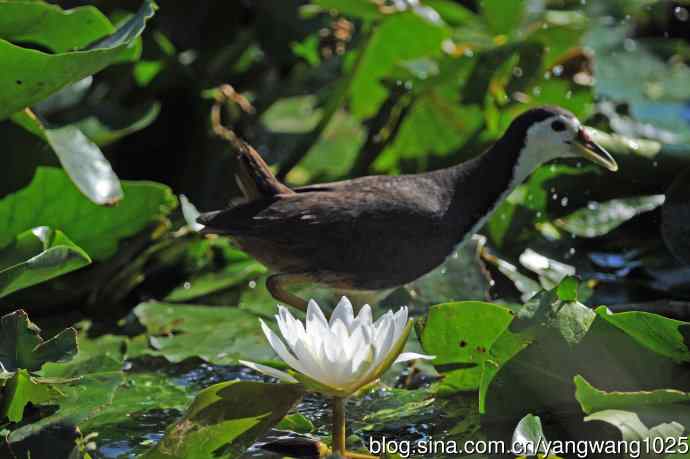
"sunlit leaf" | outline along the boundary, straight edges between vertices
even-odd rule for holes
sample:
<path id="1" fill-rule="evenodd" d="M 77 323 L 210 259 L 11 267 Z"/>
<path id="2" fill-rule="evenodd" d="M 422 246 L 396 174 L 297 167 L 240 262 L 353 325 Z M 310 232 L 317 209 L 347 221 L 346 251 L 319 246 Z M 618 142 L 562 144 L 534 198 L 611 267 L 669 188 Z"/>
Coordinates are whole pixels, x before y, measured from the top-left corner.
<path id="1" fill-rule="evenodd" d="M 0 120 L 12 114 L 45 98 L 68 84 L 73 83 L 101 70 L 107 66 L 126 57 L 130 47 L 143 30 L 146 22 L 154 14 L 156 7 L 152 1 L 147 0 L 137 14 L 106 38 L 96 41 L 85 50 L 53 54 L 49 54 L 15 45 L 0 39 L 0 59 L 3 63 L 3 71 L 0 75 Z"/>
<path id="2" fill-rule="evenodd" d="M 24 1 L 20 2 L 0 2 L 0 39 L 16 43 L 39 44 L 57 53 L 61 53 L 85 47 L 99 39 L 112 33 L 115 29 L 105 16 L 93 6 L 80 7 L 69 10 L 64 10 L 57 6 L 42 2 Z"/>
<path id="3" fill-rule="evenodd" d="M 31 112 L 23 111 L 12 116 L 13 121 L 35 134 L 47 142 L 58 157 L 62 165 L 70 177 L 81 191 L 93 202 L 104 205 L 112 205 L 122 199 L 122 190 L 121 185 L 110 164 L 96 144 L 92 143 L 77 127 L 69 125 L 55 129 L 46 129 Z"/>
<path id="4" fill-rule="evenodd" d="M 481 12 L 484 19 L 495 34 L 510 34 L 514 32 L 524 17 L 527 1 L 525 0 L 516 0 L 508 2 L 501 0 L 481 0 L 479 3 Z"/>
<path id="5" fill-rule="evenodd" d="M 664 194 L 637 198 L 617 199 L 602 203 L 593 202 L 586 208 L 581 209 L 569 215 L 555 221 L 557 226 L 575 235 L 582 237 L 596 237 L 606 234 L 637 215 L 650 211 L 662 205 L 665 199 Z"/>
<path id="6" fill-rule="evenodd" d="M 437 305 L 431 308 L 423 329 L 419 336 L 425 352 L 436 356 L 433 363 L 437 370 L 445 376 L 438 388 L 443 392 L 453 392 L 464 390 L 480 389 L 480 410 L 482 410 L 485 397 L 491 381 L 502 365 L 519 352 L 529 343 L 528 339 L 517 336 L 507 330 L 513 319 L 511 311 L 499 305 L 473 301 Z"/>
<path id="7" fill-rule="evenodd" d="M 102 260 L 112 255 L 116 251 L 118 240 L 135 234 L 166 214 L 176 205 L 176 201 L 168 187 L 151 182 L 123 182 L 123 189 L 127 197 L 117 206 L 109 208 L 99 206 L 91 202 L 77 190 L 63 171 L 57 169 L 41 167 L 37 169 L 36 174 L 28 186 L 0 200 L 0 247 L 4 247 L 14 239 L 15 235 L 34 227 L 43 225 L 64 231 L 74 243 L 83 249 L 95 260 Z M 60 196 L 60 206 L 55 206 L 55 196 Z"/>
<path id="8" fill-rule="evenodd" d="M 367 44 L 364 54 L 351 83 L 351 107 L 354 114 L 359 117 L 366 118 L 374 114 L 387 95 L 386 89 L 381 85 L 380 80 L 388 75 L 395 68 L 395 64 L 403 61 L 426 56 L 438 55 L 441 50 L 440 46 L 442 41 L 447 35 L 447 31 L 442 27 L 431 23 L 413 13 L 407 12 L 388 16 L 375 31 Z"/>

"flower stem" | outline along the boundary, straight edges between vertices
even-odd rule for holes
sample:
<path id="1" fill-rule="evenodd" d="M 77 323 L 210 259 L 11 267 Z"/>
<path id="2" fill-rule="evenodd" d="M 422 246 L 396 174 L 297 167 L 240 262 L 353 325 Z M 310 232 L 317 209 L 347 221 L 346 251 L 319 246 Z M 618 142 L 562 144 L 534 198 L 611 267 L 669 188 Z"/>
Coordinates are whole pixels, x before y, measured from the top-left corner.
<path id="1" fill-rule="evenodd" d="M 344 458 L 346 455 L 346 426 L 345 403 L 345 399 L 341 397 L 333 397 L 333 417 L 332 440 L 332 448 L 333 452 L 338 454 Z"/>

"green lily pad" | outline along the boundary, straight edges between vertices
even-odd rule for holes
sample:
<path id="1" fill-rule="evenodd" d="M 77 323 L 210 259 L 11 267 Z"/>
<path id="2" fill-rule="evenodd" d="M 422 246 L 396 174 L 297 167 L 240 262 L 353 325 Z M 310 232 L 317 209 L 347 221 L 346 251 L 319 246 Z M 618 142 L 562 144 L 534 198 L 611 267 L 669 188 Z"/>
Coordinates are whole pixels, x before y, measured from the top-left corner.
<path id="1" fill-rule="evenodd" d="M 675 320 L 656 314 L 638 311 L 615 313 L 610 312 L 606 307 L 601 307 L 596 310 L 597 315 L 624 332 L 643 346 L 659 354 L 670 358 L 678 362 L 690 362 L 690 353 L 685 335 L 682 330 L 687 329 L 690 325 L 686 322 Z"/>
<path id="2" fill-rule="evenodd" d="M 135 234 L 171 211 L 176 205 L 176 199 L 168 187 L 151 182 L 122 182 L 126 197 L 117 207 L 105 208 L 90 202 L 75 188 L 65 173 L 60 169 L 39 167 L 31 183 L 26 187 L 0 200 L 0 247 L 4 247 L 14 239 L 15 235 L 32 228 L 43 225 L 62 230 L 69 235 L 72 241 L 87 252 L 95 260 L 104 260 L 116 252 L 118 240 Z M 54 196 L 60 196 L 60 206 L 56 207 L 54 203 Z"/>
<path id="3" fill-rule="evenodd" d="M 437 356 L 432 363 L 445 378 L 438 384 L 438 390 L 442 393 L 479 389 L 480 411 L 484 411 L 484 404 L 489 385 L 502 365 L 523 349 L 530 343 L 528 337 L 511 333 L 508 328 L 513 319 L 513 315 L 509 309 L 499 305 L 475 301 L 468 301 L 433 306 L 430 310 L 423 329 L 419 335 L 425 353 Z"/>
<path id="4" fill-rule="evenodd" d="M 261 330 L 258 317 L 250 312 L 235 308 L 159 303 L 141 303 L 134 311 L 141 322 L 147 329 L 150 343 L 154 350 L 148 350 L 149 354 L 163 356 L 171 362 L 175 363 L 191 357 L 198 357 L 213 364 L 236 364 L 238 359 L 254 361 L 267 361 L 276 357 Z"/>
<path id="5" fill-rule="evenodd" d="M 0 317 L 0 361 L 6 370 L 11 371 L 22 369 L 33 371 L 38 370 L 47 362 L 66 362 L 73 358 L 77 352 L 76 330 L 72 328 L 67 328 L 49 340 L 45 341 L 39 335 L 40 329 L 28 319 L 28 315 L 22 310 L 18 310 Z"/>
<path id="6" fill-rule="evenodd" d="M 661 453 L 663 448 L 668 457 L 674 453 L 687 454 L 690 448 L 688 444 L 687 432 L 690 427 L 690 412 L 689 408 L 690 394 L 679 390 L 663 389 L 629 392 L 600 390 L 591 385 L 586 379 L 578 375 L 574 379 L 576 390 L 576 397 L 583 411 L 588 415 L 584 421 L 603 421 L 616 427 L 621 433 L 622 439 L 626 441 L 645 441 L 649 444 L 653 444 L 655 451 L 650 452 Z M 648 428 L 647 424 L 655 427 Z"/>
<path id="7" fill-rule="evenodd" d="M 688 383 L 687 378 L 681 376 L 678 365 L 672 360 L 641 345 L 638 340 L 611 324 L 599 314 L 595 314 L 593 322 L 587 327 L 586 332 L 575 341 L 567 339 L 569 334 L 575 334 L 581 325 L 574 323 L 574 330 L 564 334 L 563 328 L 568 322 L 561 323 L 557 326 L 541 320 L 524 323 L 516 319 L 515 324 L 529 327 L 523 333 L 532 335 L 532 343 L 506 363 L 498 373 L 487 395 L 486 406 L 487 413 L 516 416 L 522 416 L 526 410 L 541 410 L 548 411 L 565 407 L 574 403 L 573 394 L 576 390 L 572 379 L 577 375 L 581 375 L 594 384 L 607 390 L 645 391 L 660 387 L 680 389 Z M 655 329 L 649 329 L 644 333 L 655 334 Z"/>
<path id="8" fill-rule="evenodd" d="M 18 422 L 22 420 L 25 406 L 29 403 L 36 405 L 43 403 L 59 395 L 59 392 L 49 384 L 41 383 L 29 375 L 28 371 L 20 368 L 7 383 L 2 394 L 2 406 L 0 409 L 0 418 L 6 417 L 12 422 Z"/>
<path id="9" fill-rule="evenodd" d="M 576 390 L 575 396 L 585 414 L 591 414 L 595 412 L 610 409 L 628 410 L 638 408 L 645 406 L 656 406 L 670 404 L 690 402 L 690 394 L 679 390 L 661 389 L 648 391 L 628 392 L 622 392 L 616 391 L 608 392 L 597 389 L 590 384 L 586 379 L 579 375 L 574 378 Z"/>
<path id="10" fill-rule="evenodd" d="M 172 302 L 184 302 L 226 289 L 255 278 L 268 271 L 265 267 L 253 259 L 248 258 L 244 261 L 238 261 L 232 262 L 229 266 L 222 270 L 215 272 L 206 273 L 192 278 L 177 287 L 169 293 L 165 300 Z"/>
<path id="11" fill-rule="evenodd" d="M 0 298 L 8 295 L 16 291 L 48 280 L 78 269 L 91 263 L 90 257 L 79 247 L 60 231 L 55 231 L 47 227 L 38 227 L 19 234 L 15 240 L 8 246 L 0 250 Z"/>
<path id="12" fill-rule="evenodd" d="M 151 410 L 172 409 L 183 411 L 189 403 L 191 396 L 184 388 L 171 382 L 167 375 L 155 373 L 128 374 L 123 383 L 117 388 L 112 402 L 90 417 L 79 423 L 80 429 L 85 433 L 102 431 L 113 425 L 121 423 L 134 414 L 143 413 Z"/>
<path id="13" fill-rule="evenodd" d="M 43 99 L 67 85 L 75 82 L 129 56 L 131 48 L 144 29 L 147 20 L 153 16 L 157 7 L 153 1 L 146 1 L 135 15 L 112 34 L 94 43 L 84 50 L 49 54 L 15 45 L 0 38 L 0 59 L 3 63 L 3 71 L 0 75 L 0 120 Z M 80 25 L 79 29 L 85 26 Z M 61 29 L 66 31 L 71 29 Z"/>
<path id="14" fill-rule="evenodd" d="M 31 112 L 23 111 L 13 115 L 12 120 L 48 143 L 59 159 L 61 164 L 75 184 L 90 200 L 97 204 L 104 205 L 113 205 L 123 198 L 121 185 L 110 164 L 97 145 L 87 138 L 77 127 L 70 125 L 54 129 L 47 129 Z"/>
<path id="15" fill-rule="evenodd" d="M 529 300 L 517 313 L 518 317 L 539 325 L 557 330 L 566 341 L 571 344 L 578 344 L 587 333 L 596 315 L 588 306 L 576 301 L 561 301 L 555 289 L 551 291 L 542 291 Z"/>
<path id="16" fill-rule="evenodd" d="M 295 384 L 270 384 L 241 381 L 231 381 L 214 385 L 200 392 L 185 415 L 183 419 L 169 427 L 163 440 L 153 449 L 144 455 L 142 459 L 227 459 L 239 457 L 244 454 L 247 447 L 272 426 L 276 425 L 301 398 L 303 394 L 300 386 Z"/>
<path id="17" fill-rule="evenodd" d="M 46 364 L 42 371 L 42 376 L 46 378 L 75 378 L 73 383 L 60 385 L 60 390 L 63 395 L 47 402 L 49 404 L 59 404 L 59 408 L 56 412 L 33 423 L 25 425 L 11 432 L 7 439 L 11 449 L 13 443 L 20 443 L 35 436 L 40 435 L 42 431 L 56 425 L 77 425 L 103 411 L 112 401 L 116 390 L 124 381 L 121 362 L 106 356 L 98 356 L 90 359 L 64 364 L 54 363 Z"/>

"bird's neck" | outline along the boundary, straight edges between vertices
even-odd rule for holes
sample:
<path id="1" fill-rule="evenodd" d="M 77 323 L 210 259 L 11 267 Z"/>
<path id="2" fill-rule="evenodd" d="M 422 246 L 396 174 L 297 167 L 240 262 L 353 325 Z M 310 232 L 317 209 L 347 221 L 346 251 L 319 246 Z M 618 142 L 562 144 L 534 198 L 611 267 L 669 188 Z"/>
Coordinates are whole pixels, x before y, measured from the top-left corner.
<path id="1" fill-rule="evenodd" d="M 453 227 L 459 241 L 476 232 L 485 222 L 502 201 L 519 185 L 523 182 L 541 162 L 540 151 L 529 151 L 522 140 L 511 136 L 504 136 L 482 155 L 478 157 L 447 169 L 443 173 L 448 186 L 452 191 L 448 198 L 446 218 L 449 226 Z"/>

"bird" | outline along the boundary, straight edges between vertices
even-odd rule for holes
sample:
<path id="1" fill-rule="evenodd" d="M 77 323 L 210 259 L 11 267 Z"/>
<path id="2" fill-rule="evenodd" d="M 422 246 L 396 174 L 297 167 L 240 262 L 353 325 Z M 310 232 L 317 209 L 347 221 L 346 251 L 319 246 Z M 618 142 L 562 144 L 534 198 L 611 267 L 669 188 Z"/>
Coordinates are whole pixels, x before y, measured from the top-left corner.
<path id="1" fill-rule="evenodd" d="M 461 244 L 479 229 L 504 198 L 539 166 L 556 158 L 583 157 L 614 173 L 619 168 L 613 157 L 590 137 L 585 126 L 570 112 L 560 107 L 545 106 L 526 110 L 514 119 L 502 136 L 482 154 L 456 165 L 428 172 L 393 176 L 375 175 L 334 182 L 309 185 L 292 189 L 278 180 L 258 152 L 244 141 L 237 149 L 238 167 L 235 177 L 244 197 L 227 208 L 201 214 L 197 221 L 203 225 L 202 233 L 228 236 L 241 248 L 273 271 L 266 281 L 267 290 L 278 301 L 306 311 L 307 302 L 287 289 L 294 284 L 314 283 L 341 291 L 379 291 L 399 287 L 415 280 L 437 267 Z"/>

